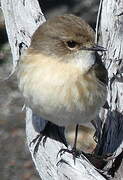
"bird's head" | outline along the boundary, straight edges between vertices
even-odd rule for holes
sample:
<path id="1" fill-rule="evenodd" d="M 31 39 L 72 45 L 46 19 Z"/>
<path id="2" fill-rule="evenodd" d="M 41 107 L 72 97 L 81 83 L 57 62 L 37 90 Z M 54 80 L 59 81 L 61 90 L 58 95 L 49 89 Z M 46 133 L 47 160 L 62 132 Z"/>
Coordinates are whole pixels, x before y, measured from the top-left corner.
<path id="1" fill-rule="evenodd" d="M 106 50 L 102 47 L 96 45 L 95 42 L 95 33 L 91 27 L 83 20 L 79 17 L 69 14 L 65 14 L 67 15 L 58 16 L 48 20 L 39 27 L 33 35 L 30 48 L 36 53 L 41 53 L 47 56 L 53 56 L 60 60 L 67 62 L 72 62 L 78 64 L 82 63 L 84 68 L 84 66 L 88 68 L 95 62 L 90 62 L 96 50 L 97 51 L 102 51 Z"/>

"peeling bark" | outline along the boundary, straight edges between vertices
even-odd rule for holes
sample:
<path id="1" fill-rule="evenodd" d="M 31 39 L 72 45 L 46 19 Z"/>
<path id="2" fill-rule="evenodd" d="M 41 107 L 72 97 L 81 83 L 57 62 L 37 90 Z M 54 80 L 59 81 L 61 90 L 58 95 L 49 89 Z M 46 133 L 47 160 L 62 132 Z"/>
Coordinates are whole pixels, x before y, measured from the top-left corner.
<path id="1" fill-rule="evenodd" d="M 82 157 L 76 159 L 76 164 L 74 164 L 73 158 L 70 154 L 66 153 L 60 157 L 60 156 L 57 157 L 59 150 L 65 146 L 61 143 L 52 139 L 48 138 L 44 146 L 40 143 L 39 149 L 35 157 L 33 149 L 34 151 L 35 144 L 29 145 L 32 140 L 36 137 L 37 133 L 35 130 L 33 125 L 38 129 L 41 130 L 45 124 L 41 118 L 33 115 L 31 109 L 27 108 L 26 119 L 26 124 L 27 140 L 32 157 L 36 167 L 42 180 L 50 179 L 54 180 L 63 179 L 79 179 L 77 180 L 84 179 L 94 179 L 92 180 L 104 179 L 87 160 L 86 158 Z M 16 70 L 17 61 L 19 60 L 19 57 L 28 46 L 29 46 L 32 34 L 37 28 L 40 25 L 45 21 L 45 19 L 42 13 L 36 0 L 1 0 L 2 9 L 4 14 L 8 37 L 12 52 L 13 58 L 13 65 Z M 33 121 L 35 122 L 34 125 Z"/>
<path id="2" fill-rule="evenodd" d="M 122 75 L 123 69 L 123 43 L 122 45 L 123 25 L 122 12 L 123 2 L 120 0 L 103 0 L 102 7 L 100 27 L 99 31 L 100 35 L 99 39 L 101 44 L 109 50 L 103 55 L 104 64 L 105 63 L 109 73 L 108 96 L 107 100 L 109 105 L 109 110 L 102 109 L 100 116 L 104 123 L 102 132 L 98 147 L 96 153 L 102 155 L 116 151 L 116 156 L 122 151 L 123 127 L 122 123 L 123 117 L 123 83 L 123 79 Z M 35 117 L 30 108 L 26 108 L 26 129 L 28 146 L 32 156 L 34 162 L 37 169 L 42 180 L 50 179 L 53 180 L 63 179 L 80 180 L 80 179 L 87 180 L 91 179 L 94 180 L 101 180 L 106 179 L 98 173 L 96 169 L 92 166 L 84 156 L 77 158 L 75 165 L 71 154 L 66 153 L 57 157 L 58 152 L 61 148 L 65 148 L 65 145 L 55 140 L 48 138 L 44 147 L 42 142 L 40 145 L 39 149 L 35 157 L 34 154 L 34 150 L 35 144 L 30 144 L 37 134 L 38 133 L 34 130 L 41 131 L 45 125 L 45 121 L 36 116 Z M 8 37 L 12 52 L 13 58 L 13 66 L 16 70 L 17 61 L 19 60 L 19 57 L 23 52 L 30 44 L 32 34 L 37 28 L 40 25 L 45 21 L 45 19 L 39 7 L 37 0 L 1 0 L 2 9 L 4 14 Z M 122 165 L 115 180 L 121 180 L 121 173 Z M 113 166 L 110 160 L 106 168 Z M 35 130 L 34 126 L 33 121 L 35 122 Z"/>
<path id="3" fill-rule="evenodd" d="M 103 128 L 99 146 L 97 154 L 102 155 L 104 155 L 108 153 L 113 153 L 113 158 L 108 163 L 105 169 L 109 169 L 110 167 L 109 174 L 115 173 L 112 171 L 116 171 L 118 167 L 113 168 L 116 164 L 117 167 L 119 159 L 122 163 L 122 152 L 123 144 L 122 146 L 123 136 L 123 40 L 122 42 L 123 34 L 123 8 L 122 10 L 123 5 L 123 1 L 121 0 L 115 1 L 117 0 L 103 0 L 102 5 L 101 17 L 100 24 L 99 34 L 100 34 L 99 38 L 99 42 L 102 46 L 106 48 L 107 50 L 103 55 L 103 60 L 105 64 L 108 71 L 109 76 L 108 89 L 108 94 L 107 101 L 109 106 L 109 110 L 102 110 L 100 114 L 102 120 L 104 120 Z M 112 174 L 116 176 L 115 177 L 114 179 L 121 180 L 122 178 L 122 166 L 123 165 L 119 164 L 120 168 L 117 174 Z M 116 161 L 114 166 L 114 163 L 112 168 L 112 164 L 114 160 L 120 153 L 120 159 L 116 158 Z"/>

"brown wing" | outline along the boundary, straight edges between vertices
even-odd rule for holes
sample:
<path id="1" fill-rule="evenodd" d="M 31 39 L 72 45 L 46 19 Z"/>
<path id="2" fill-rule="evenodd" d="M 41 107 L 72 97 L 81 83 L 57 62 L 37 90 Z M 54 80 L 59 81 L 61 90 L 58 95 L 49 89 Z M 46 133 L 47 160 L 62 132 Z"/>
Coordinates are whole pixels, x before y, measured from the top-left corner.
<path id="1" fill-rule="evenodd" d="M 96 77 L 102 82 L 107 85 L 108 83 L 108 72 L 105 67 L 103 63 L 102 62 L 100 55 L 96 52 L 95 51 L 96 61 L 96 62 L 94 66 L 93 67 L 95 71 Z"/>

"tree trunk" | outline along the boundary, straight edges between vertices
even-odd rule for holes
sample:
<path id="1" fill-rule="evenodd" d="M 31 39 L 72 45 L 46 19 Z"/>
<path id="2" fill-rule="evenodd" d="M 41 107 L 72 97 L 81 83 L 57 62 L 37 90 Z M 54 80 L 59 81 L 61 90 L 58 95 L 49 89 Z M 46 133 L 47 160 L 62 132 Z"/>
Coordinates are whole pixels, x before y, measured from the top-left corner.
<path id="1" fill-rule="evenodd" d="M 101 16 L 99 34 L 99 42 L 102 46 L 106 48 L 107 50 L 103 55 L 103 60 L 105 64 L 108 71 L 109 78 L 108 87 L 108 95 L 107 99 L 108 105 L 108 110 L 102 110 L 100 114 L 101 117 L 104 121 L 103 127 L 102 134 L 99 147 L 97 153 L 101 155 L 104 154 L 102 155 L 109 153 L 114 153 L 114 157 L 117 157 L 119 154 L 119 158 L 120 159 L 116 158 L 115 166 L 118 166 L 116 167 L 114 169 L 114 163 L 109 172 L 109 174 L 115 175 L 113 171 L 116 171 L 119 165 L 121 167 L 120 168 L 114 178 L 118 180 L 123 179 L 122 174 L 122 167 L 121 162 L 123 157 L 122 152 L 123 144 L 122 146 L 123 136 L 123 75 L 122 77 L 123 69 L 123 40 L 122 42 L 123 34 L 123 1 L 121 0 L 102 0 Z M 112 160 L 108 163 L 107 167 L 109 168 L 109 164 L 113 161 Z"/>
<path id="2" fill-rule="evenodd" d="M 99 141 L 99 145 L 96 151 L 96 153 L 100 155 L 108 153 L 112 153 L 118 148 L 122 141 L 123 137 L 122 130 L 123 126 L 121 122 L 123 118 L 122 117 L 122 102 L 123 98 L 122 94 L 122 79 L 121 74 L 123 69 L 122 66 L 122 51 L 123 47 L 122 42 L 122 29 L 123 24 L 121 8 L 123 3 L 119 1 L 111 0 L 104 0 L 102 6 L 102 12 L 100 26 L 100 43 L 109 50 L 103 55 L 104 61 L 109 72 L 109 79 L 108 90 L 109 88 L 108 98 L 109 110 L 101 110 L 101 118 L 105 123 L 103 126 L 103 132 Z M 28 146 L 32 156 L 34 162 L 37 169 L 42 180 L 55 180 L 62 179 L 81 180 L 79 179 L 88 180 L 90 179 L 95 180 L 101 180 L 105 179 L 88 161 L 84 156 L 77 158 L 75 164 L 74 163 L 72 155 L 66 153 L 61 156 L 56 157 L 58 153 L 61 148 L 65 148 L 65 145 L 61 143 L 50 138 L 48 138 L 44 147 L 42 142 L 40 143 L 38 151 L 35 157 L 34 152 L 35 143 L 30 145 L 30 143 L 37 136 L 37 132 L 44 128 L 45 124 L 44 120 L 37 116 L 28 108 L 26 108 L 26 129 Z M 4 14 L 5 20 L 9 41 L 11 47 L 13 58 L 13 65 L 15 69 L 20 56 L 27 47 L 29 46 L 32 34 L 37 28 L 40 25 L 45 21 L 45 19 L 39 7 L 37 0 L 1 0 L 2 9 Z M 118 174 L 117 179 L 120 177 Z M 35 128 L 37 131 L 36 133 Z"/>

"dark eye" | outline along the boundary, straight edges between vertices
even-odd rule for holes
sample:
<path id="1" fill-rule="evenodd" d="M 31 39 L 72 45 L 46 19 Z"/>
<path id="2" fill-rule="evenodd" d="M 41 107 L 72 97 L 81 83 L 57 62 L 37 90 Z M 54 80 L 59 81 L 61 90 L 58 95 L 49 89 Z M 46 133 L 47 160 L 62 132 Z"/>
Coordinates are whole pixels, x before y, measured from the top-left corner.
<path id="1" fill-rule="evenodd" d="M 77 44 L 77 42 L 73 41 L 67 41 L 67 46 L 72 49 L 73 48 L 75 48 Z"/>

